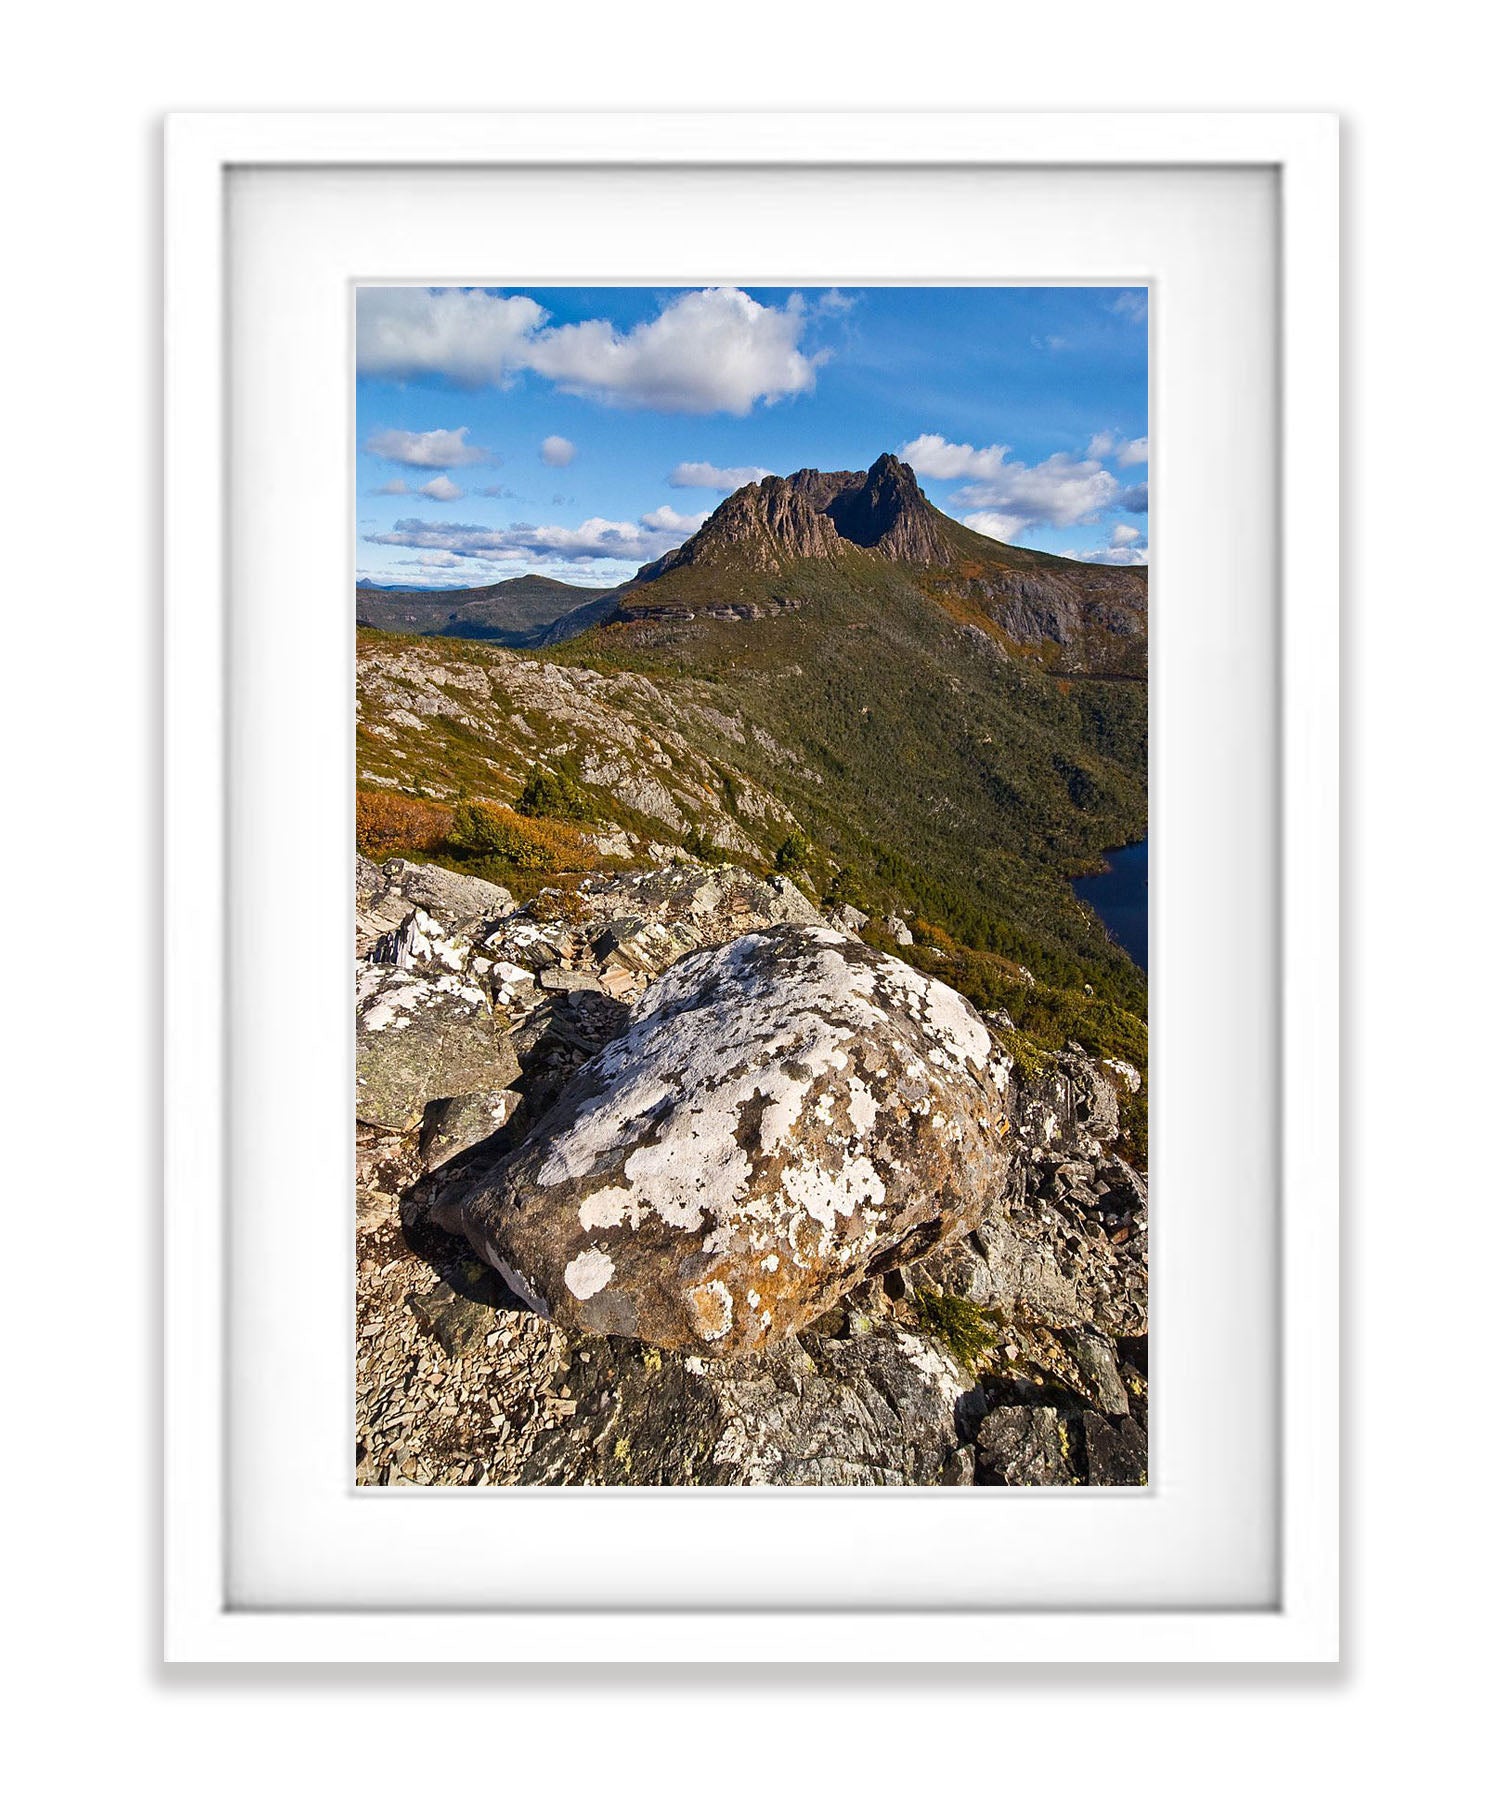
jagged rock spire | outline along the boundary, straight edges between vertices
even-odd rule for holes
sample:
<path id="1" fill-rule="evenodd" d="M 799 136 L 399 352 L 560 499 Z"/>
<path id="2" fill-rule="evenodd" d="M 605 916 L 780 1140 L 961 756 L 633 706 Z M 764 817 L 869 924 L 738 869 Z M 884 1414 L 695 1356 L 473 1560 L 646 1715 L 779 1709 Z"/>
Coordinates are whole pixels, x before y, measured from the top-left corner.
<path id="1" fill-rule="evenodd" d="M 943 516 L 926 500 L 910 467 L 887 452 L 867 472 L 802 469 L 787 477 L 769 476 L 730 495 L 686 544 L 638 572 L 637 581 L 650 582 L 674 569 L 726 556 L 757 569 L 776 569 L 796 560 L 837 558 L 853 545 L 894 561 L 923 565 L 950 562 L 953 553 L 944 533 Z"/>

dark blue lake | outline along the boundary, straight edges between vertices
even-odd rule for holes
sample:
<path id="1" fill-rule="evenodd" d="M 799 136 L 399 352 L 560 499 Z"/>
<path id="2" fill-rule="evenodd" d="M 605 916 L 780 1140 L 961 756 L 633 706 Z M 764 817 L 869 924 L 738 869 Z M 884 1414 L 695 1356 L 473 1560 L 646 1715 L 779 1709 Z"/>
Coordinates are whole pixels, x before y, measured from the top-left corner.
<path id="1" fill-rule="evenodd" d="M 1096 911 L 1110 935 L 1143 971 L 1147 970 L 1148 940 L 1148 859 L 1147 838 L 1140 842 L 1106 853 L 1108 865 L 1104 873 L 1077 878 L 1071 884 L 1077 897 Z"/>

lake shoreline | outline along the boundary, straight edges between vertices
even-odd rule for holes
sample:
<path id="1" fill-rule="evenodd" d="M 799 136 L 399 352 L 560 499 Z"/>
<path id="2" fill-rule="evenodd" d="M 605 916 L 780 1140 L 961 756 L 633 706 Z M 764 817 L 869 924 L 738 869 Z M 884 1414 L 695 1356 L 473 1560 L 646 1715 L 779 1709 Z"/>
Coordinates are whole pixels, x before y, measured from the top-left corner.
<path id="1" fill-rule="evenodd" d="M 1070 885 L 1075 897 L 1097 916 L 1111 941 L 1124 951 L 1144 974 L 1147 970 L 1149 927 L 1149 832 L 1134 843 L 1104 851 L 1101 869 L 1071 878 Z"/>

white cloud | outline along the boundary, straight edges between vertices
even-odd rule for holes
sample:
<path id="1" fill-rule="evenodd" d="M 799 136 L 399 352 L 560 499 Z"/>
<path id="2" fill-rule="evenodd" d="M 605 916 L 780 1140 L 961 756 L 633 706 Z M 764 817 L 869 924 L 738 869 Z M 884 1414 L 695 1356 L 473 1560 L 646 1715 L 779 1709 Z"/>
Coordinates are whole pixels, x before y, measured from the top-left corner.
<path id="1" fill-rule="evenodd" d="M 403 380 L 425 376 L 443 376 L 462 386 L 476 387 L 499 382 L 525 366 L 526 347 L 547 316 L 538 303 L 527 296 L 494 296 L 481 290 L 374 287 L 360 290 L 357 297 L 357 369 L 361 375 Z"/>
<path id="2" fill-rule="evenodd" d="M 1144 323 L 1147 317 L 1148 303 L 1146 289 L 1126 291 L 1117 296 L 1110 310 L 1133 323 Z"/>
<path id="3" fill-rule="evenodd" d="M 1088 459 L 1099 460 L 1111 458 L 1122 468 L 1145 464 L 1148 460 L 1148 439 L 1144 436 L 1131 440 L 1123 440 L 1111 431 L 1102 431 L 1095 434 L 1090 440 L 1085 454 Z"/>
<path id="4" fill-rule="evenodd" d="M 368 453 L 414 468 L 446 469 L 490 460 L 488 451 L 466 442 L 468 426 L 454 430 L 434 430 L 419 432 L 389 429 L 374 433 L 366 442 L 364 448 Z"/>
<path id="5" fill-rule="evenodd" d="M 406 482 L 401 477 L 395 477 L 371 491 L 376 495 L 387 496 L 403 496 L 409 494 L 410 490 Z"/>
<path id="6" fill-rule="evenodd" d="M 942 480 L 964 480 L 950 497 L 956 506 L 976 509 L 961 515 L 964 525 L 1005 542 L 1013 542 L 1032 526 L 1064 528 L 1094 521 L 1107 511 L 1119 509 L 1139 514 L 1147 511 L 1147 487 L 1145 481 L 1125 488 L 1101 459 L 1111 455 L 1121 464 L 1145 461 L 1145 438 L 1124 445 L 1109 431 L 1094 433 L 1082 458 L 1060 451 L 1033 465 L 1010 460 L 1008 447 L 997 443 L 983 448 L 949 442 L 939 434 L 927 433 L 905 444 L 900 453 L 918 474 Z"/>
<path id="7" fill-rule="evenodd" d="M 780 308 L 763 306 L 736 288 L 693 291 L 671 301 L 658 316 L 622 334 L 603 319 L 543 331 L 533 343 L 529 366 L 569 391 L 621 405 L 653 407 L 664 411 L 748 413 L 757 400 L 769 402 L 812 389 L 818 360 L 797 348 L 806 322 L 805 306 L 795 294 Z"/>
<path id="8" fill-rule="evenodd" d="M 719 467 L 708 461 L 678 463 L 668 478 L 669 485 L 675 488 L 702 488 L 727 493 L 752 483 L 757 483 L 774 472 L 757 466 Z"/>
<path id="9" fill-rule="evenodd" d="M 565 467 L 572 463 L 576 455 L 576 446 L 567 438 L 557 435 L 550 435 L 542 441 L 539 453 L 543 462 L 550 467 Z"/>
<path id="10" fill-rule="evenodd" d="M 709 515 L 706 511 L 691 515 L 682 515 L 669 505 L 665 504 L 642 516 L 642 524 L 650 528 L 670 531 L 679 530 L 689 534 L 697 530 L 706 520 Z"/>
<path id="11" fill-rule="evenodd" d="M 423 495 L 435 501 L 444 502 L 451 502 L 464 497 L 465 491 L 445 475 L 441 475 L 422 485 L 418 491 Z"/>
<path id="12" fill-rule="evenodd" d="M 994 445 L 978 450 L 968 444 L 952 444 L 938 434 L 926 433 L 907 443 L 899 453 L 916 474 L 944 480 L 965 477 L 991 478 L 1000 474 L 1009 446 Z"/>
<path id="13" fill-rule="evenodd" d="M 1093 458 L 1079 460 L 1059 452 L 1037 464 L 1007 463 L 991 477 L 970 483 L 955 494 L 957 503 L 1015 513 L 1031 522 L 1063 528 L 1089 520 L 1114 503 L 1119 493 L 1119 482 Z"/>
<path id="14" fill-rule="evenodd" d="M 366 543 L 446 554 L 456 560 L 441 566 L 454 567 L 461 560 L 507 565 L 516 564 L 583 567 L 596 563 L 615 564 L 625 573 L 674 549 L 696 530 L 706 515 L 684 516 L 665 505 L 633 522 L 591 517 L 575 527 L 518 523 L 503 528 L 412 517 L 398 519 L 390 530 L 366 535 Z"/>
<path id="15" fill-rule="evenodd" d="M 1080 560 L 1097 563 L 1127 566 L 1145 566 L 1149 559 L 1147 547 L 1140 545 L 1108 547 L 1092 551 L 1066 552 Z"/>
<path id="16" fill-rule="evenodd" d="M 967 527 L 984 535 L 1007 543 L 1014 542 L 1030 522 L 1022 516 L 991 511 L 982 511 L 965 515 L 961 522 Z"/>
<path id="17" fill-rule="evenodd" d="M 1142 535 L 1140 530 L 1127 524 L 1120 523 L 1113 528 L 1110 541 L 1112 547 L 1118 549 L 1137 543 Z"/>
<path id="18" fill-rule="evenodd" d="M 724 411 L 743 416 L 758 400 L 768 403 L 811 390 L 824 353 L 808 354 L 799 346 L 809 315 L 801 297 L 793 294 L 782 307 L 762 305 L 737 288 L 704 289 L 678 295 L 657 316 L 622 332 L 604 318 L 549 328 L 545 311 L 526 296 L 499 297 L 477 290 L 406 289 L 363 289 L 359 295 L 358 372 L 394 379 L 438 374 L 462 385 L 505 384 L 525 370 L 542 375 L 566 391 L 617 405 L 696 413 Z"/>

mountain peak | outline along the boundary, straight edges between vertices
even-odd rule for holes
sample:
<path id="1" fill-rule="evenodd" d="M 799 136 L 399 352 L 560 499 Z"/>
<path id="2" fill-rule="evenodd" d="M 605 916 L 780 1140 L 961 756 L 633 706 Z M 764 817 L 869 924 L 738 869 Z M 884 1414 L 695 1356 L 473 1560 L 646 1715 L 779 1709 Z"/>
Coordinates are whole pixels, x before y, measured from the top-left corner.
<path id="1" fill-rule="evenodd" d="M 688 542 L 638 572 L 636 582 L 652 582 L 673 569 L 726 557 L 759 570 L 780 570 L 791 561 L 838 558 L 854 545 L 890 560 L 915 564 L 944 563 L 952 558 L 940 515 L 925 498 L 910 466 L 884 452 L 866 472 L 803 469 L 785 477 L 770 475 L 731 494 Z"/>

